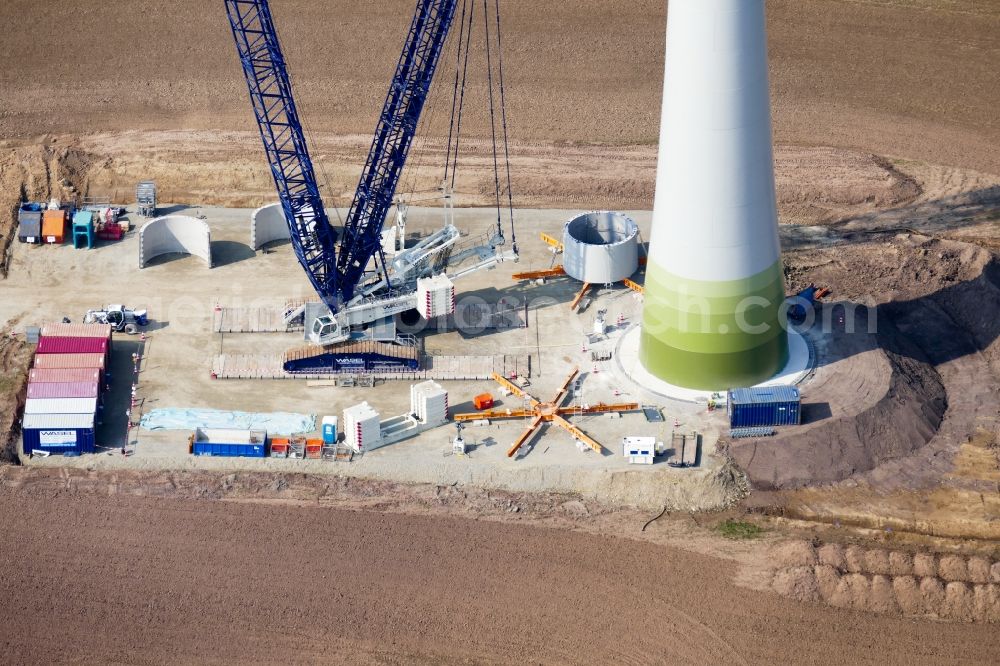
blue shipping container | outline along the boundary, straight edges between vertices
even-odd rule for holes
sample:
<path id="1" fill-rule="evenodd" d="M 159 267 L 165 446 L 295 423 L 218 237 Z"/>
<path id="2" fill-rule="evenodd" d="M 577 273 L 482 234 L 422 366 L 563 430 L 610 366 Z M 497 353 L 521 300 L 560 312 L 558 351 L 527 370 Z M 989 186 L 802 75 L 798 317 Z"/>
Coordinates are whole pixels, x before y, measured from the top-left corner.
<path id="1" fill-rule="evenodd" d="M 798 425 L 801 419 L 800 394 L 798 388 L 783 386 L 773 387 L 731 389 L 728 395 L 728 411 L 731 428 L 739 428 L 791 425 Z"/>
<path id="2" fill-rule="evenodd" d="M 54 455 L 63 454 L 76 455 L 95 452 L 94 414 L 37 414 L 35 415 L 25 415 L 22 430 L 22 451 L 26 456 L 35 450 L 44 451 Z"/>
<path id="3" fill-rule="evenodd" d="M 235 457 L 265 457 L 266 445 L 262 443 L 244 444 L 234 444 L 224 443 L 202 442 L 195 441 L 192 446 L 192 454 L 197 455 Z"/>
<path id="4" fill-rule="evenodd" d="M 266 431 L 258 430 L 197 428 L 190 440 L 191 444 L 190 452 L 195 455 L 235 457 L 266 457 Z"/>

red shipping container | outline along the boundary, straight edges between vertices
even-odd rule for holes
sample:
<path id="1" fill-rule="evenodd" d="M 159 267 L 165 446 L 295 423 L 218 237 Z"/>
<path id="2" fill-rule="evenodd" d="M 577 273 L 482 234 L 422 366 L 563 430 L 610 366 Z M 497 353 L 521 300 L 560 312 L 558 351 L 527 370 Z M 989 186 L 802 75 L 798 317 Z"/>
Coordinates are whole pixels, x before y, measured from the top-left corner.
<path id="1" fill-rule="evenodd" d="M 28 383 L 27 398 L 97 398 L 99 391 L 99 385 L 97 381 L 87 382 L 41 383 Z"/>
<path id="2" fill-rule="evenodd" d="M 46 354 L 36 355 L 34 359 L 34 368 L 38 369 L 67 368 L 77 368 L 96 369 L 103 370 L 105 367 L 106 355 L 101 353 L 87 354 L 82 353 L 78 354 L 53 354 Z"/>
<path id="3" fill-rule="evenodd" d="M 75 337 L 51 337 L 41 336 L 37 347 L 36 354 L 106 354 L 108 350 L 108 339 L 89 337 L 85 338 Z"/>
<path id="4" fill-rule="evenodd" d="M 43 325 L 41 329 L 41 337 L 48 337 L 105 338 L 107 339 L 111 337 L 111 328 L 109 324 L 81 324 L 54 323 Z"/>
<path id="5" fill-rule="evenodd" d="M 100 382 L 101 378 L 101 370 L 94 368 L 32 368 L 29 373 L 29 382 L 34 384 L 49 383 L 80 382 Z"/>

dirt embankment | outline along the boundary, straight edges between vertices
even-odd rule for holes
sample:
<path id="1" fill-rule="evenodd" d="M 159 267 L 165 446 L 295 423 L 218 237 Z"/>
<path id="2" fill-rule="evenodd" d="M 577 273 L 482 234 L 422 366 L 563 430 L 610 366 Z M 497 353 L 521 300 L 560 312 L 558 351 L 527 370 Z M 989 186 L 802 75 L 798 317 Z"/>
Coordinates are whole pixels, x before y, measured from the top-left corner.
<path id="1" fill-rule="evenodd" d="M 872 242 L 789 255 L 789 289 L 794 290 L 811 283 L 826 285 L 845 300 L 872 304 L 852 311 L 841 304 L 832 307 L 830 347 L 845 347 L 859 340 L 877 344 L 888 361 L 892 372 L 887 393 L 860 414 L 818 420 L 797 429 L 784 429 L 778 436 L 759 440 L 726 442 L 735 461 L 745 470 L 755 487 L 762 489 L 796 488 L 811 484 L 838 481 L 912 454 L 937 436 L 946 415 L 957 423 L 970 416 L 966 383 L 974 367 L 982 373 L 977 383 L 995 383 L 1000 362 L 1000 262 L 988 251 L 973 245 L 908 235 L 886 242 Z M 846 317 L 854 320 L 854 334 L 845 333 Z M 961 424 L 948 433 L 948 438 L 962 437 Z M 873 317 L 876 333 L 865 334 Z"/>
<path id="2" fill-rule="evenodd" d="M 29 367 L 33 348 L 25 342 L 23 335 L 11 335 L 10 329 L 0 330 L 0 463 L 12 463 L 17 461 L 17 435 L 19 431 L 17 424 L 17 416 L 24 405 Z"/>
<path id="3" fill-rule="evenodd" d="M 734 460 L 747 474 L 755 488 L 766 490 L 800 487 L 842 480 L 858 472 L 867 471 L 888 460 L 905 456 L 925 445 L 936 434 L 947 407 L 947 393 L 938 374 L 917 347 L 907 343 L 891 322 L 882 320 L 876 339 L 882 343 L 891 368 L 889 390 L 878 402 L 859 414 L 823 420 L 802 430 L 784 429 L 778 436 L 752 440 L 732 440 L 725 442 Z"/>
<path id="4" fill-rule="evenodd" d="M 909 203 L 924 192 L 920 184 L 913 176 L 899 170 L 890 160 L 878 155 L 832 148 L 787 146 L 776 149 L 775 172 L 777 196 L 782 223 L 813 224 L 830 223 Z"/>
<path id="5" fill-rule="evenodd" d="M 780 594 L 801 601 L 820 602 L 839 607 L 880 613 L 970 622 L 1000 623 L 1000 562 L 983 557 L 952 554 L 918 553 L 829 543 L 818 546 L 804 541 L 789 541 L 773 548 L 769 568 L 761 576 L 765 586 Z"/>
<path id="6" fill-rule="evenodd" d="M 87 176 L 93 161 L 91 156 L 73 147 L 66 141 L 56 142 L 43 139 L 38 142 L 16 145 L 6 145 L 0 142 L 0 279 L 6 276 L 10 255 L 10 247 L 16 236 L 17 209 L 22 200 L 47 201 L 52 198 L 63 200 L 75 200 L 78 196 L 86 193 Z"/>

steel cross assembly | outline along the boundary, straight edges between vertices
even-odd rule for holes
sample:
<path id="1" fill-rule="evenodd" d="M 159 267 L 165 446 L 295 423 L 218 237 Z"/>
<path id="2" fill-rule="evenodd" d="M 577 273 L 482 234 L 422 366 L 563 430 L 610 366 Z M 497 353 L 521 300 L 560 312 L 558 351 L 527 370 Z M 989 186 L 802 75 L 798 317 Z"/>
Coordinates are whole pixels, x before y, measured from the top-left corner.
<path id="1" fill-rule="evenodd" d="M 638 403 L 599 404 L 586 406 L 560 406 L 569 391 L 569 387 L 579 374 L 579 369 L 575 368 L 564 381 L 552 400 L 548 402 L 539 401 L 515 384 L 500 375 L 493 373 L 491 378 L 512 393 L 528 402 L 528 408 L 516 410 L 502 409 L 491 409 L 475 413 L 457 414 L 453 419 L 458 422 L 486 419 L 502 419 L 531 418 L 530 423 L 507 451 L 507 457 L 513 457 L 524 443 L 529 440 L 543 423 L 553 423 L 566 431 L 595 451 L 601 454 L 603 446 L 564 418 L 566 416 L 615 412 L 635 411 L 639 409 Z"/>

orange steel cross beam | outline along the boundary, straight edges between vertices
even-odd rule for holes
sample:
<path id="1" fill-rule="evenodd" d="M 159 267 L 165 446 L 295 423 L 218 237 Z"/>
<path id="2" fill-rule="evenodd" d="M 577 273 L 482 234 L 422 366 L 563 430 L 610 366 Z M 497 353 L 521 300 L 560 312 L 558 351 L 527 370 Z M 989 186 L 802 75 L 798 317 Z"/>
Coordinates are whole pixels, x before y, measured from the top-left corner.
<path id="1" fill-rule="evenodd" d="M 584 407 L 572 406 L 561 407 L 560 404 L 565 398 L 573 381 L 579 375 L 579 369 L 575 368 L 564 381 L 551 401 L 542 403 L 502 376 L 494 373 L 492 378 L 515 395 L 529 401 L 530 409 L 504 410 L 496 409 L 486 410 L 474 413 L 456 414 L 454 420 L 460 422 L 484 419 L 532 418 L 530 424 L 518 437 L 507 451 L 508 457 L 513 457 L 543 423 L 551 423 L 565 430 L 598 453 L 603 451 L 602 445 L 565 419 L 564 416 L 613 412 L 635 411 L 639 409 L 638 403 L 598 404 Z"/>
<path id="2" fill-rule="evenodd" d="M 624 285 L 631 290 L 640 294 L 644 294 L 644 286 L 637 283 L 630 279 L 626 278 L 622 281 Z"/>
<path id="3" fill-rule="evenodd" d="M 570 310 L 574 310 L 579 304 L 582 300 L 591 286 L 591 283 L 583 282 L 582 287 L 570 305 Z"/>
<path id="4" fill-rule="evenodd" d="M 543 241 L 550 246 L 558 253 L 563 252 L 564 248 L 564 244 L 560 241 L 552 236 L 543 232 L 539 234 Z"/>
<path id="5" fill-rule="evenodd" d="M 562 265 L 557 265 L 552 268 L 539 270 L 516 273 L 512 275 L 512 279 L 517 280 L 532 280 L 541 278 L 558 277 L 566 275 L 565 271 Z"/>

